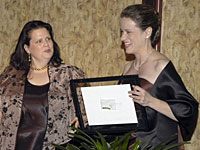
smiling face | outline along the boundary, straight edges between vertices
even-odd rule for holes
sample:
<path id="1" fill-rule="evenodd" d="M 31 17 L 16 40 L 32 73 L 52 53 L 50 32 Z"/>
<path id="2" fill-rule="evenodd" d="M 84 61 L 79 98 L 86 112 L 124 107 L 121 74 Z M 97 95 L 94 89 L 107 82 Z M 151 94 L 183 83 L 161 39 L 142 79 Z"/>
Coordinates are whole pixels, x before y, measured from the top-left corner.
<path id="1" fill-rule="evenodd" d="M 146 32 L 141 30 L 133 20 L 129 18 L 123 17 L 122 19 L 121 17 L 120 24 L 121 36 L 121 40 L 124 44 L 125 48 L 127 54 L 134 54 L 138 52 L 139 51 L 144 48 L 146 40 L 147 40 L 146 37 L 147 36 Z"/>
<path id="2" fill-rule="evenodd" d="M 53 55 L 53 42 L 49 33 L 47 29 L 45 28 L 40 28 L 32 30 L 29 34 L 30 39 L 29 46 L 28 45 L 24 45 L 24 47 L 27 53 L 30 54 L 31 54 L 31 62 L 36 65 L 40 66 L 41 65 L 47 64 Z"/>

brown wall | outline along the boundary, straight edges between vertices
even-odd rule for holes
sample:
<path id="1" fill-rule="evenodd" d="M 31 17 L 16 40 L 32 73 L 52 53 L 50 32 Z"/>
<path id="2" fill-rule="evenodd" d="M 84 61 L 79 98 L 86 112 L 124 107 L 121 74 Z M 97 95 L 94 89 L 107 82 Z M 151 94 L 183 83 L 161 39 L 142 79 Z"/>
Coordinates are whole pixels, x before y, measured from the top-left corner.
<path id="1" fill-rule="evenodd" d="M 122 72 L 124 64 L 124 59 L 123 50 L 120 49 L 119 28 L 119 17 L 120 13 L 127 5 L 140 2 L 140 0 L 44 0 L 16 0 L 0 0 L 0 21 L 1 19 L 0 28 L 0 72 L 2 72 L 4 67 L 8 64 L 9 55 L 13 52 L 16 42 L 16 41 L 23 26 L 28 20 L 38 19 L 49 22 L 53 27 L 56 40 L 60 46 L 61 50 L 61 55 L 65 63 L 75 65 L 79 67 L 85 71 L 88 77 L 111 75 L 117 75 Z"/>
<path id="2" fill-rule="evenodd" d="M 44 0 L 1 0 L 0 3 L 0 58 L 0 72 L 2 72 L 5 66 L 8 64 L 10 55 L 13 51 L 20 32 L 24 24 L 29 20 L 38 19 L 49 22 L 53 27 L 55 35 L 55 38 L 61 49 L 61 55 L 65 63 L 75 65 L 82 69 L 89 77 L 120 75 L 122 72 L 124 64 L 126 63 L 123 51 L 120 47 L 119 28 L 119 17 L 121 10 L 130 4 L 141 3 L 142 0 Z M 165 54 L 171 59 L 184 81 L 188 89 L 195 97 L 198 101 L 200 98 L 200 82 L 199 78 L 200 70 L 200 49 L 200 33 L 199 19 L 200 13 L 200 4 L 199 0 L 163 0 L 163 22 L 161 52 Z M 187 146 L 187 150 L 198 150 L 200 146 L 199 142 L 200 138 L 200 126 L 198 126 L 192 140 L 192 144 Z"/>
<path id="3" fill-rule="evenodd" d="M 200 100 L 200 42 L 200 0 L 163 0 L 163 15 L 162 38 L 161 51 L 165 54 L 171 59 L 181 76 L 187 88 L 198 101 Z M 199 119 L 195 133 L 192 139 L 192 144 L 187 146 L 187 150 L 200 150 L 200 121 Z"/>

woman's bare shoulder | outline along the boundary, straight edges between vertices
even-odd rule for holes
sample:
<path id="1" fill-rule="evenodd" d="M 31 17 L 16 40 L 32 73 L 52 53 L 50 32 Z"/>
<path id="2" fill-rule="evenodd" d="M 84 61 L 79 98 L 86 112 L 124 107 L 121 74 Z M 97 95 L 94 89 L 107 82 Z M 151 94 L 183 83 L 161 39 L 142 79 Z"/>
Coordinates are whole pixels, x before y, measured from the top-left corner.
<path id="1" fill-rule="evenodd" d="M 153 84 L 154 84 L 157 78 L 165 67 L 169 62 L 170 60 L 164 55 L 158 52 L 154 52 L 154 53 L 148 62 L 148 63 L 145 64 L 140 73 L 140 75 L 143 79 L 144 78 Z"/>

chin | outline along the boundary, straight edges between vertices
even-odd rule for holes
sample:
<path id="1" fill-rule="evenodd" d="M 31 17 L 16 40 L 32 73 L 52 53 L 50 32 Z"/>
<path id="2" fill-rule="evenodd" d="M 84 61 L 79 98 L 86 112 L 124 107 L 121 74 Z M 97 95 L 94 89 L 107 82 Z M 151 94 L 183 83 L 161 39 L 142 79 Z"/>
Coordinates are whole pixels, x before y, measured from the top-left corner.
<path id="1" fill-rule="evenodd" d="M 127 49 L 125 50 L 126 54 L 133 54 L 133 50 L 129 50 Z"/>
<path id="2" fill-rule="evenodd" d="M 44 56 L 44 59 L 50 60 L 53 56 L 54 55 L 50 55 L 48 56 Z"/>

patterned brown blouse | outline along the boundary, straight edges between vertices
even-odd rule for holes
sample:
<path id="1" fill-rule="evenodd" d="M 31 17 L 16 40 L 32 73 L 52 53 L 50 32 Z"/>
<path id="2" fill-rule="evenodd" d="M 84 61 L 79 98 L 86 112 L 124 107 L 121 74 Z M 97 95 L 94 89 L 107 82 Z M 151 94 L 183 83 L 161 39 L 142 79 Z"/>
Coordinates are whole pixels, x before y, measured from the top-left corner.
<path id="1" fill-rule="evenodd" d="M 75 112 L 72 98 L 71 93 L 70 84 L 70 80 L 73 79 L 84 78 L 84 74 L 81 70 L 76 67 L 67 65 L 63 64 L 58 67 L 49 66 L 48 70 L 50 79 L 50 84 L 48 94 L 48 101 L 49 105 L 48 116 L 48 120 L 46 132 L 44 140 L 43 149 L 55 149 L 51 145 L 52 142 L 57 144 L 61 144 L 66 142 L 70 140 L 69 136 L 68 138 L 69 125 L 71 121 L 75 116 Z M 24 94 L 25 78 L 26 80 L 25 72 L 17 70 L 11 66 L 8 66 L 0 76 L 0 112 L 2 113 L 2 117 L 0 125 L 0 150 L 14 150 L 16 142 L 16 137 L 19 125 L 22 109 L 22 102 Z"/>

